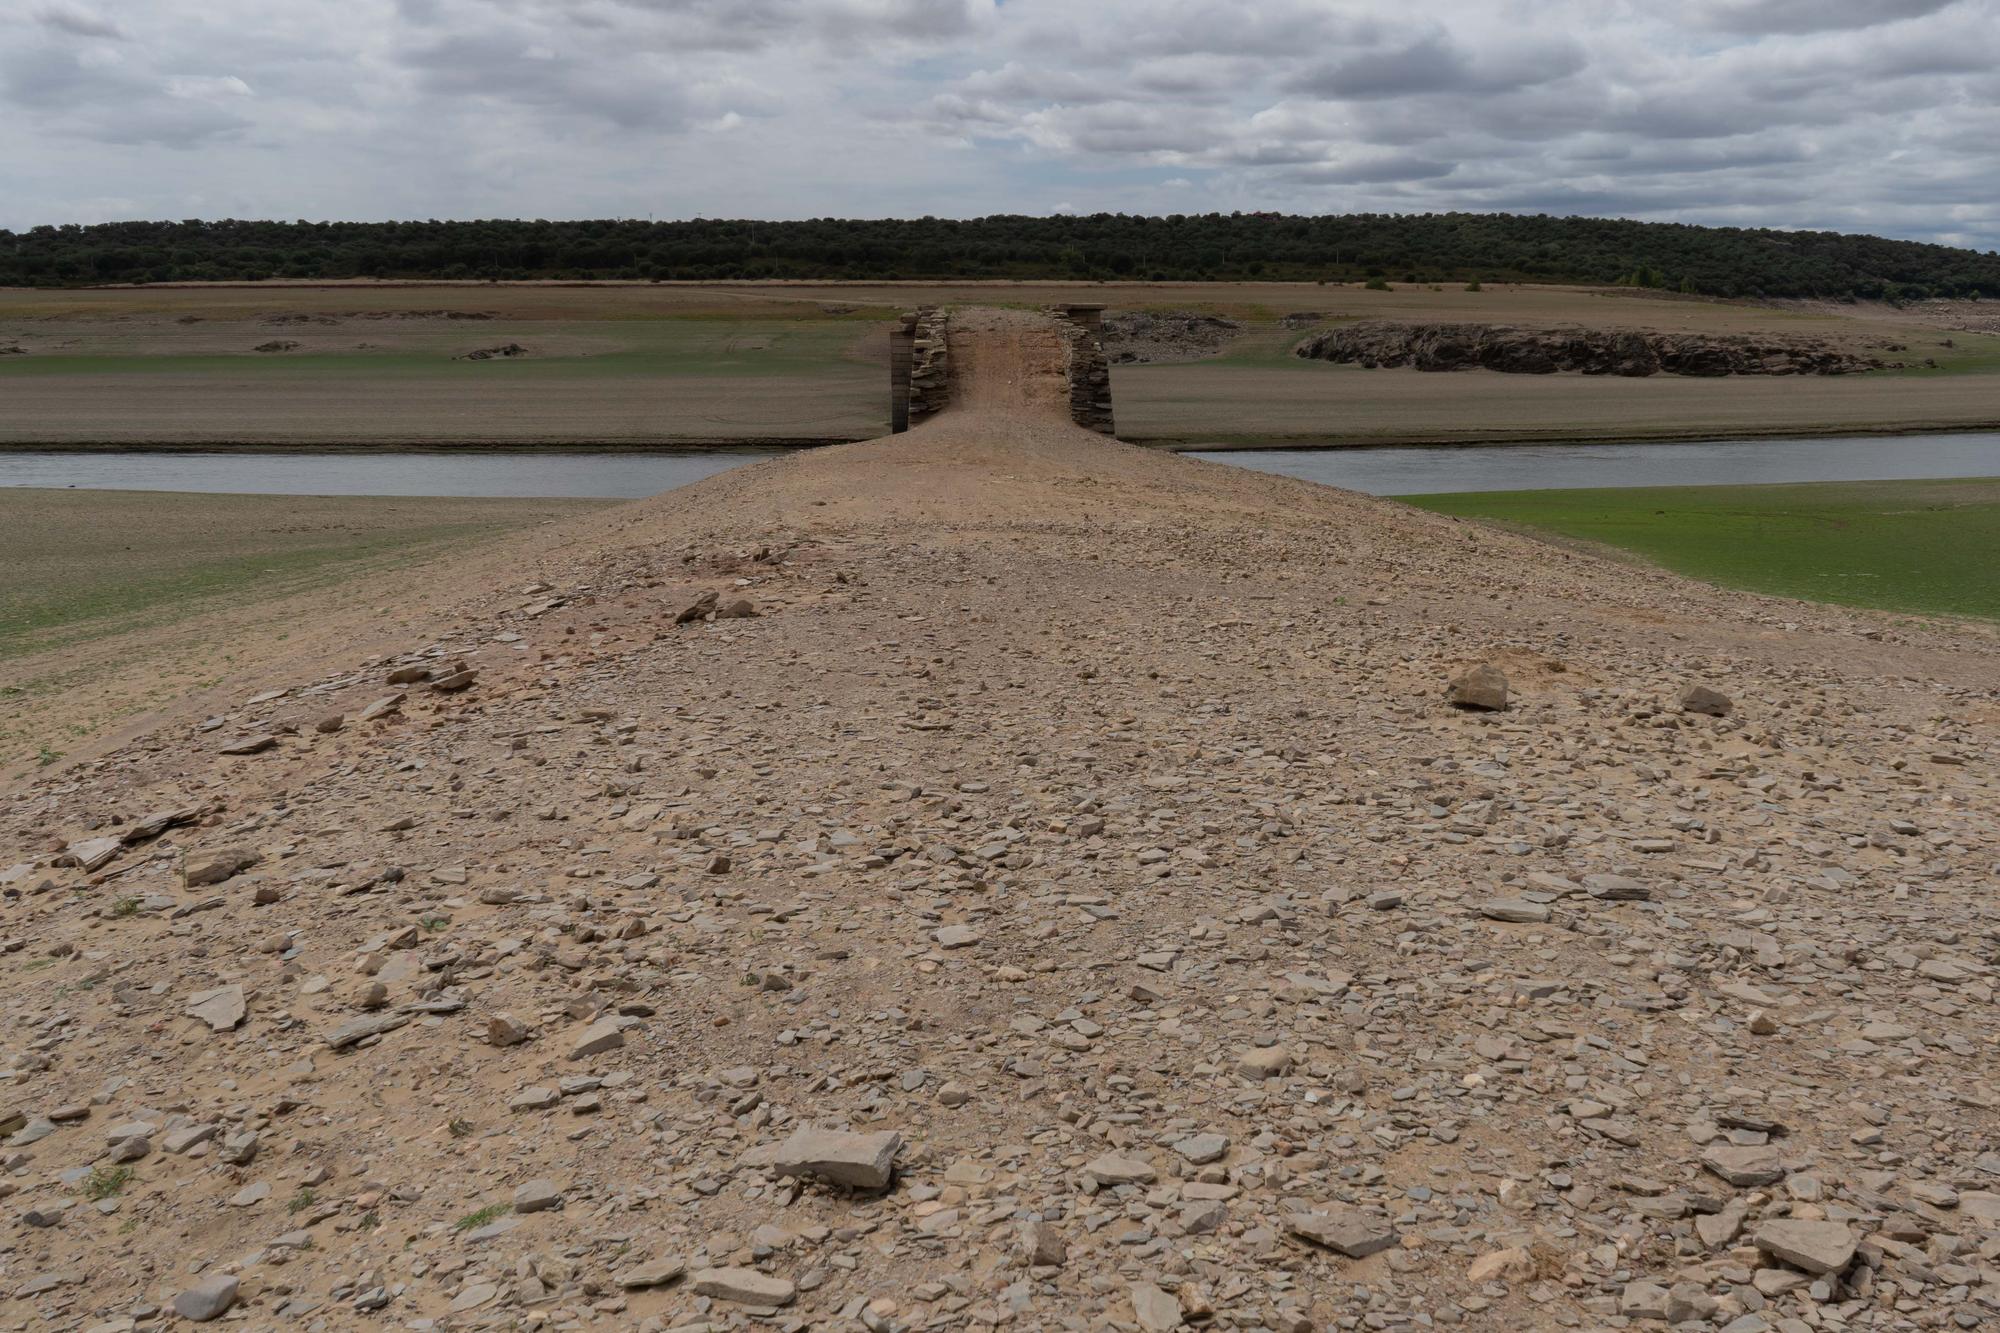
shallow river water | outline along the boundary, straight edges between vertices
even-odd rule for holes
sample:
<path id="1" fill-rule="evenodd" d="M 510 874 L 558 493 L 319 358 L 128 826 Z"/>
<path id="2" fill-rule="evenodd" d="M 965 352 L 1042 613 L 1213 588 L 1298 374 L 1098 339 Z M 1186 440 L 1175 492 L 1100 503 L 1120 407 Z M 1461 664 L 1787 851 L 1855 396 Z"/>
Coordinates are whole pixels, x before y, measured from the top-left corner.
<path id="1" fill-rule="evenodd" d="M 2000 476 L 2000 432 L 1883 437 L 1691 442 L 1356 448 L 1316 450 L 1221 451 L 1197 456 L 1375 494 L 1392 495 L 1454 492 Z"/>
<path id="2" fill-rule="evenodd" d="M 1526 489 L 2000 476 L 2000 432 L 1888 437 L 1658 443 L 1405 447 L 1198 452 L 1196 456 L 1380 495 Z M 772 457 L 774 451 L 683 452 L 382 452 L 0 452 L 0 486 L 320 495 L 634 498 L 672 489 L 742 464 Z"/>
<path id="3" fill-rule="evenodd" d="M 602 452 L 319 452 L 0 452 L 0 486 L 263 494 L 557 498 L 638 498 L 683 486 L 739 465 L 774 457 L 781 451 L 705 451 L 670 453 Z"/>

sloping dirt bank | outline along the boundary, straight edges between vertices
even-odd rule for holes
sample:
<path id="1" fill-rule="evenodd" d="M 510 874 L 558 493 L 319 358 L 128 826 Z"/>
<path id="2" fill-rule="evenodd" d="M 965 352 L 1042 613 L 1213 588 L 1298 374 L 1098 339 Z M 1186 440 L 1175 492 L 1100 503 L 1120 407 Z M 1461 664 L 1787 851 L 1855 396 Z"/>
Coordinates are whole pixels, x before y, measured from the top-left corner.
<path id="1" fill-rule="evenodd" d="M 1996 857 L 1994 645 L 1982 636 L 1711 590 L 1371 499 L 1109 443 L 1063 420 L 1056 343 L 1038 320 L 969 310 L 957 317 L 958 406 L 906 436 L 792 456 L 580 520 L 448 585 L 455 596 L 386 658 L 335 646 L 313 668 L 244 677 L 216 723 L 172 717 L 121 751 L 14 786 L 0 812 L 10 1107 L 19 1109 L 1 1266 L 16 1322 L 78 1329 L 168 1304 L 242 1311 L 252 1324 L 734 1326 L 763 1309 L 821 1327 L 1522 1328 L 1661 1317 L 1877 1329 L 1990 1321 L 1996 1307 L 1990 876 Z M 1475 661 L 1505 672 L 1509 709 L 1472 714 L 1446 703 L 1445 680 Z M 1676 704 L 1689 683 L 1730 696 L 1726 718 Z"/>

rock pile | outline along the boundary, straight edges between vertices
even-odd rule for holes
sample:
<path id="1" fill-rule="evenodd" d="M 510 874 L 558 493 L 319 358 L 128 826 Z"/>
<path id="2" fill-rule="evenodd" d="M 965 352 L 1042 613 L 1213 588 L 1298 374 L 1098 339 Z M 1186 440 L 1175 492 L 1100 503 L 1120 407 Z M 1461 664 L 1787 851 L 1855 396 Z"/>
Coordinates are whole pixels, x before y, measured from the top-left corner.
<path id="1" fill-rule="evenodd" d="M 1392 321 L 1362 321 L 1326 330 L 1302 342 L 1294 351 L 1298 357 L 1376 368 L 1411 366 L 1429 372 L 1480 368 L 1507 373 L 1544 374 L 1571 371 L 1585 374 L 1642 377 L 1660 374 L 1707 377 L 1738 375 L 1844 375 L 1899 365 L 1815 339 L 1792 340 L 1591 328 L 1528 328 L 1477 323 L 1404 323 Z"/>
<path id="2" fill-rule="evenodd" d="M 1111 364 L 1157 363 L 1195 360 L 1215 355 L 1243 333 L 1243 326 L 1235 320 L 1196 312 L 1177 311 L 1167 312 L 1131 311 L 1106 316 L 1102 323 L 1104 344 Z"/>

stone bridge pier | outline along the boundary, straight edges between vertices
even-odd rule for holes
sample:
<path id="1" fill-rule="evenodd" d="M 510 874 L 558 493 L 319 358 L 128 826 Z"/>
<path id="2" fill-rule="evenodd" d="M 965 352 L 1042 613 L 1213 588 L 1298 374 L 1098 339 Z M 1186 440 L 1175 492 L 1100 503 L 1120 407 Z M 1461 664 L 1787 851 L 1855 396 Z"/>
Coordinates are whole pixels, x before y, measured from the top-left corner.
<path id="1" fill-rule="evenodd" d="M 942 409 L 948 400 L 949 384 L 948 314 L 937 307 L 921 307 L 900 317 L 897 328 L 891 331 L 891 432 L 901 433 Z"/>

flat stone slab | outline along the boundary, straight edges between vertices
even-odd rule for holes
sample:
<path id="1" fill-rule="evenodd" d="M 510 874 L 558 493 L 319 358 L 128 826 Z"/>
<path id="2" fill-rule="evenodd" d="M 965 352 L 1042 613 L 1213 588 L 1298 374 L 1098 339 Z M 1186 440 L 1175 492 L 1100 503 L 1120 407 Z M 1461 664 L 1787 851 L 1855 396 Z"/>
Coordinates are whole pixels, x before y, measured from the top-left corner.
<path id="1" fill-rule="evenodd" d="M 1853 1259 L 1858 1239 L 1845 1223 L 1816 1220 L 1779 1219 L 1761 1224 L 1750 1238 L 1758 1249 L 1805 1272 L 1818 1275 L 1843 1271 Z"/>
<path id="2" fill-rule="evenodd" d="M 616 1280 L 622 1289 L 635 1290 L 667 1285 L 677 1280 L 685 1274 L 686 1266 L 683 1260 L 676 1258 L 659 1258 L 642 1263 L 617 1274 Z"/>
<path id="3" fill-rule="evenodd" d="M 1386 1219 L 1355 1209 L 1341 1207 L 1322 1211 L 1291 1215 L 1286 1218 L 1287 1229 L 1294 1235 L 1313 1244 L 1355 1259 L 1363 1258 L 1395 1246 L 1398 1242 L 1397 1233 Z"/>
<path id="4" fill-rule="evenodd" d="M 781 1145 L 772 1162 L 781 1176 L 814 1177 L 852 1188 L 872 1190 L 885 1189 L 893 1180 L 895 1159 L 903 1144 L 900 1134 L 894 1131 L 860 1133 L 801 1126 Z"/>
<path id="5" fill-rule="evenodd" d="M 1141 1160 L 1120 1157 L 1113 1154 L 1105 1154 L 1088 1163 L 1083 1169 L 1084 1175 L 1101 1186 L 1152 1183 L 1157 1177 L 1157 1171 L 1148 1163 Z"/>
<path id="6" fill-rule="evenodd" d="M 1552 910 L 1548 905 L 1515 898 L 1489 899 L 1478 904 L 1475 910 L 1482 916 L 1491 920 L 1513 923 L 1540 924 L 1549 922 L 1552 917 Z"/>
<path id="7" fill-rule="evenodd" d="M 1775 1183 L 1786 1175 L 1777 1149 L 1766 1145 L 1748 1146 L 1716 1145 L 1705 1150 L 1701 1159 L 1702 1166 L 1732 1185 L 1746 1188 Z"/>
<path id="8" fill-rule="evenodd" d="M 243 988 L 239 983 L 195 993 L 190 997 L 187 1014 L 204 1022 L 215 1032 L 231 1031 L 243 1022 L 247 1014 L 247 1006 Z"/>
<path id="9" fill-rule="evenodd" d="M 727 1267 L 700 1270 L 693 1274 L 690 1285 L 696 1295 L 757 1307 L 782 1307 L 790 1304 L 796 1298 L 796 1287 L 792 1282 L 747 1268 Z"/>
<path id="10" fill-rule="evenodd" d="M 378 1014 L 353 1019 L 337 1028 L 327 1039 L 328 1046 L 335 1050 L 343 1050 L 371 1037 L 383 1034 L 405 1026 L 409 1021 L 408 1016 L 400 1014 Z"/>

